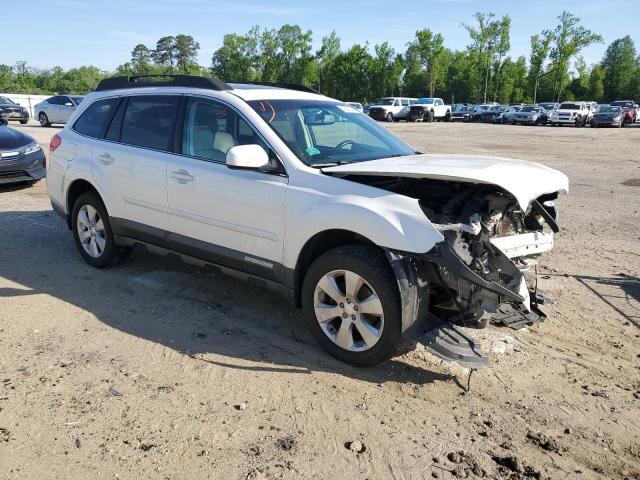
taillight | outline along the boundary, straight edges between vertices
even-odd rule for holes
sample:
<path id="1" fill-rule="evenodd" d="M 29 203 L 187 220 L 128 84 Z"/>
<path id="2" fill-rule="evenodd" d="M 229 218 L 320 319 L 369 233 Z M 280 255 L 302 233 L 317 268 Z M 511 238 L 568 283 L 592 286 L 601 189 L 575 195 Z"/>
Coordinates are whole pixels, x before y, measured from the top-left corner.
<path id="1" fill-rule="evenodd" d="M 62 141 L 61 137 L 57 134 L 52 137 L 52 138 L 50 142 L 50 153 L 52 153 L 61 145 Z"/>

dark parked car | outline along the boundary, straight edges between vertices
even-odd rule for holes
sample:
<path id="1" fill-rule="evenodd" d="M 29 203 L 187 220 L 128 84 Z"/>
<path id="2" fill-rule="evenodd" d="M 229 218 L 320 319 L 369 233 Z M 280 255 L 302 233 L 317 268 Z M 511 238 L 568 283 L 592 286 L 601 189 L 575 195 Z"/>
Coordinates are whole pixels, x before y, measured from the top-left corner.
<path id="1" fill-rule="evenodd" d="M 22 124 L 26 124 L 29 119 L 29 114 L 27 109 L 14 102 L 9 98 L 4 96 L 0 96 L 0 115 L 3 114 L 1 118 L 8 120 L 17 120 Z M 4 123 L 1 119 L 0 123 Z"/>
<path id="2" fill-rule="evenodd" d="M 475 105 L 466 103 L 459 104 L 455 104 L 452 106 L 451 121 L 459 121 L 467 122 L 471 121 L 475 107 Z"/>
<path id="3" fill-rule="evenodd" d="M 625 113 L 621 106 L 601 106 L 591 119 L 591 127 L 599 127 L 603 126 L 616 127 L 622 127 L 625 121 Z"/>
<path id="4" fill-rule="evenodd" d="M 624 123 L 634 123 L 638 114 L 635 107 L 635 103 L 631 100 L 618 100 L 620 101 L 615 101 L 610 104 L 612 106 L 618 106 L 623 108 L 624 114 Z"/>
<path id="5" fill-rule="evenodd" d="M 45 167 L 45 156 L 43 150 L 32 137 L 12 128 L 5 126 L 0 126 L 0 184 L 4 184 L 18 182 L 35 182 L 45 177 L 46 172 Z"/>
<path id="6" fill-rule="evenodd" d="M 481 121 L 491 123 L 498 123 L 501 119 L 501 115 L 506 107 L 501 105 L 494 105 L 491 106 L 481 114 Z"/>

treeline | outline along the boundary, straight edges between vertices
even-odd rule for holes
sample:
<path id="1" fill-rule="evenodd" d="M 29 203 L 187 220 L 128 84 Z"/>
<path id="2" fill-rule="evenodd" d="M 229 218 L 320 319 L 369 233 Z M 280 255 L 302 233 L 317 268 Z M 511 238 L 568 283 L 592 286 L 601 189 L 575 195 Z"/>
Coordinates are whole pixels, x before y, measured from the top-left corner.
<path id="1" fill-rule="evenodd" d="M 492 13 L 475 13 L 471 22 L 462 24 L 469 36 L 469 44 L 463 51 L 446 48 L 442 34 L 427 29 L 418 30 L 403 52 L 398 52 L 386 42 L 372 46 L 367 43 L 353 45 L 344 50 L 335 31 L 323 38 L 319 49 L 314 52 L 312 46 L 312 32 L 287 23 L 278 29 L 251 28 L 246 34 L 226 34 L 222 45 L 213 55 L 208 67 L 197 64 L 199 45 L 190 35 L 167 36 L 160 38 L 153 49 L 140 43 L 132 51 L 130 61 L 118 67 L 115 72 L 103 72 L 94 67 L 82 67 L 65 71 L 58 67 L 48 70 L 34 70 L 21 61 L 15 66 L 0 65 L 0 90 L 21 93 L 87 93 L 105 76 L 176 73 L 216 76 L 226 81 L 254 81 L 300 83 L 316 89 L 329 96 L 345 100 L 369 102 L 386 95 L 439 96 L 450 102 L 471 102 L 496 101 L 502 103 L 581 99 L 601 102 L 616 99 L 640 99 L 640 58 L 630 37 L 626 36 L 610 43 L 600 63 L 588 66 L 580 54 L 585 47 L 603 41 L 601 36 L 581 25 L 579 18 L 566 11 L 557 17 L 557 24 L 531 37 L 531 50 L 529 56 L 510 57 L 511 17 L 497 17 Z"/>

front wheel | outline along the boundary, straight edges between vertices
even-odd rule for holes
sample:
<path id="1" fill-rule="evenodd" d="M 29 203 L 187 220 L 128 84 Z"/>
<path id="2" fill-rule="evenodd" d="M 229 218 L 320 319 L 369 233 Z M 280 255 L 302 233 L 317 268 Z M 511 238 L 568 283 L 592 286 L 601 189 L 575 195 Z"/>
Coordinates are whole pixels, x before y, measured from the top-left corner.
<path id="1" fill-rule="evenodd" d="M 47 116 L 44 112 L 40 112 L 38 119 L 42 127 L 47 127 L 51 126 L 51 125 Z"/>
<path id="2" fill-rule="evenodd" d="M 22 125 L 26 125 L 28 122 L 28 120 L 21 120 L 18 122 Z"/>
<path id="3" fill-rule="evenodd" d="M 451 112 L 447 112 L 445 115 L 444 120 L 446 122 L 450 122 L 451 120 Z"/>
<path id="4" fill-rule="evenodd" d="M 386 116 L 386 121 L 389 122 L 393 122 L 393 115 L 392 113 L 388 113 Z"/>
<path id="5" fill-rule="evenodd" d="M 374 248 L 354 245 L 336 248 L 324 254 L 314 261 L 305 275 L 302 290 L 302 302 L 306 320 L 315 339 L 326 351 L 339 360 L 357 366 L 372 366 L 390 358 L 397 350 L 401 335 L 401 316 L 399 295 L 395 278 L 390 265 L 382 252 Z"/>
<path id="6" fill-rule="evenodd" d="M 122 258 L 126 257 L 130 249 L 118 247 L 115 243 L 114 237 L 108 214 L 104 205 L 98 196 L 92 192 L 88 192 L 79 196 L 74 204 L 72 212 L 72 227 L 74 239 L 79 252 L 85 261 L 90 265 L 97 268 L 103 268 Z"/>

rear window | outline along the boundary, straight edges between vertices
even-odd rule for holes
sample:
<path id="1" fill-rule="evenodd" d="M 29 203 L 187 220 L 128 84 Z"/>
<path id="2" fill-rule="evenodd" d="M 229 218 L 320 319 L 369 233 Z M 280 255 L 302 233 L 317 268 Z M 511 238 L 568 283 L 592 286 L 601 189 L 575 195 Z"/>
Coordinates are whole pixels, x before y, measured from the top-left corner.
<path id="1" fill-rule="evenodd" d="M 105 124 L 116 105 L 118 100 L 117 98 L 110 98 L 96 101 L 85 110 L 74 124 L 74 130 L 81 134 L 96 138 L 100 138 Z"/>
<path id="2" fill-rule="evenodd" d="M 176 96 L 154 96 L 131 97 L 128 102 L 122 123 L 120 141 L 127 144 L 160 150 L 169 151 L 172 140 L 172 134 L 180 97 Z"/>

